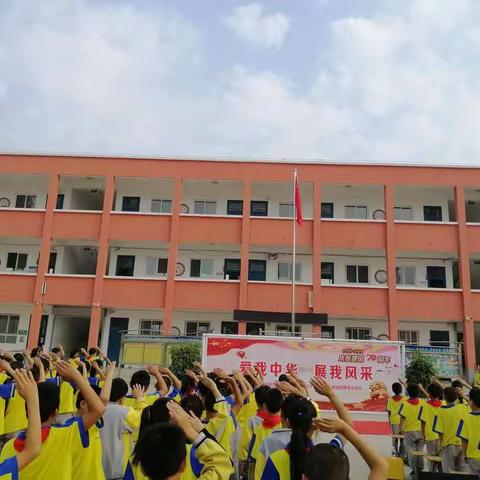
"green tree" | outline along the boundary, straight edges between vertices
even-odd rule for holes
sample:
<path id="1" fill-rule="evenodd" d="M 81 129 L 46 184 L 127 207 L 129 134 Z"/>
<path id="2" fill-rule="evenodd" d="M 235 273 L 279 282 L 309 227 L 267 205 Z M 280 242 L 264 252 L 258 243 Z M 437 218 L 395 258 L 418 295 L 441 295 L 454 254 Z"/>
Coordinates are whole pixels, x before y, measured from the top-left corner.
<path id="1" fill-rule="evenodd" d="M 196 342 L 188 342 L 184 343 L 180 343 L 169 346 L 169 355 L 171 360 L 170 367 L 173 373 L 178 376 L 183 375 L 186 369 L 192 369 L 195 361 L 201 362 L 201 344 Z"/>
<path id="2" fill-rule="evenodd" d="M 419 384 L 420 383 L 426 387 L 430 385 L 432 377 L 437 375 L 437 367 L 433 358 L 419 351 L 415 351 L 412 355 L 410 362 L 406 369 L 406 375 L 407 383 Z"/>

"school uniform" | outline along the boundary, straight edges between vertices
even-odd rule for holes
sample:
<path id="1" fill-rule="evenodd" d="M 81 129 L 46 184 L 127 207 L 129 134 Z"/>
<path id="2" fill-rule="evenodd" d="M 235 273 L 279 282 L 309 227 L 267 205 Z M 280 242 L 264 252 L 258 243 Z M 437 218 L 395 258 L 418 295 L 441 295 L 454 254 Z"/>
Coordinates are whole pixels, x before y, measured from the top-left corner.
<path id="1" fill-rule="evenodd" d="M 420 409 L 424 403 L 418 398 L 409 398 L 403 402 L 399 410 L 399 414 L 404 420 L 405 447 L 407 451 L 408 463 L 411 468 L 419 471 L 423 470 L 424 466 L 423 458 L 414 456 L 409 452 L 414 451 L 422 451 L 424 447 L 424 440 L 421 431 L 421 424 L 419 418 Z"/>
<path id="2" fill-rule="evenodd" d="M 441 400 L 436 399 L 434 400 L 430 400 L 424 403 L 420 409 L 419 416 L 420 421 L 424 424 L 424 437 L 428 455 L 432 456 L 436 456 L 440 450 L 440 446 L 439 437 L 437 433 L 433 431 L 433 422 L 438 409 L 443 405 Z M 428 462 L 428 470 L 433 471 L 434 464 L 432 462 Z"/>
<path id="3" fill-rule="evenodd" d="M 7 459 L 3 461 L 0 465 L 0 480 L 18 480 L 19 471 L 18 466 L 18 462 L 16 456 Z"/>
<path id="4" fill-rule="evenodd" d="M 214 408 L 216 415 L 208 420 L 206 427 L 207 431 L 211 434 L 224 449 L 229 457 L 232 458 L 231 438 L 235 431 L 235 424 L 231 415 L 230 414 L 230 407 L 223 396 L 216 398 L 216 403 L 214 404 Z"/>
<path id="5" fill-rule="evenodd" d="M 404 397 L 401 395 L 397 395 L 388 398 L 386 409 L 389 415 L 389 421 L 391 428 L 392 434 L 399 434 L 400 416 L 399 411 L 404 401 Z M 398 439 L 392 439 L 392 445 L 397 455 L 400 455 L 399 442 L 401 446 L 401 442 Z"/>
<path id="6" fill-rule="evenodd" d="M 480 411 L 473 411 L 468 414 L 460 421 L 457 432 L 457 436 L 462 440 L 467 441 L 466 457 L 470 473 L 476 475 L 480 476 Z"/>

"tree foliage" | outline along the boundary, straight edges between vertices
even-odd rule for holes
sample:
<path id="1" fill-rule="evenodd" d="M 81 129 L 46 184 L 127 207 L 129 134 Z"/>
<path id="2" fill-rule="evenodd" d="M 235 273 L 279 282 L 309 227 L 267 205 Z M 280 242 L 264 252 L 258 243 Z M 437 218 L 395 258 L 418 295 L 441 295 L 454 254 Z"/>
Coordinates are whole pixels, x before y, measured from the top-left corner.
<path id="1" fill-rule="evenodd" d="M 171 360 L 170 368 L 175 375 L 179 376 L 183 375 L 186 369 L 192 369 L 194 361 L 201 361 L 201 347 L 200 343 L 192 342 L 182 343 L 172 345 L 169 350 L 169 353 Z"/>
<path id="2" fill-rule="evenodd" d="M 412 354 L 410 362 L 406 369 L 406 375 L 407 383 L 419 384 L 420 383 L 426 387 L 430 385 L 432 377 L 437 375 L 437 368 L 433 358 L 421 352 L 417 351 Z"/>

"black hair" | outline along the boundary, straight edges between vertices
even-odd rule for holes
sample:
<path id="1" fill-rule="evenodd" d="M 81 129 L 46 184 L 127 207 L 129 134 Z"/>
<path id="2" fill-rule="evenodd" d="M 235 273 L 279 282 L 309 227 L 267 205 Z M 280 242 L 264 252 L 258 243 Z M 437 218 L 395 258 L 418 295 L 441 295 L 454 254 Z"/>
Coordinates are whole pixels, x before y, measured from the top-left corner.
<path id="1" fill-rule="evenodd" d="M 463 388 L 464 386 L 464 384 L 458 380 L 454 380 L 451 382 L 451 386 L 455 388 Z"/>
<path id="2" fill-rule="evenodd" d="M 456 401 L 459 397 L 456 388 L 452 387 L 446 387 L 443 392 L 444 393 L 444 397 L 447 403 L 452 403 Z"/>
<path id="3" fill-rule="evenodd" d="M 19 370 L 24 368 L 23 362 L 13 361 L 10 362 L 10 366 L 15 372 L 15 370 Z M 8 372 L 6 372 L 8 376 L 7 380 L 3 383 L 12 383 L 13 381 L 13 379 Z"/>
<path id="4" fill-rule="evenodd" d="M 148 428 L 139 439 L 136 445 L 133 456 L 133 464 L 136 465 L 140 464 L 141 469 L 145 476 L 153 480 L 164 480 L 178 473 L 186 457 L 186 442 L 185 435 L 182 429 L 170 423 L 159 423 Z"/>
<path id="5" fill-rule="evenodd" d="M 290 383 L 288 376 L 285 374 L 281 374 L 278 379 L 278 381 L 284 381 Z"/>
<path id="6" fill-rule="evenodd" d="M 395 395 L 399 395 L 401 394 L 403 390 L 402 385 L 398 382 L 396 382 L 392 384 L 392 390 Z"/>
<path id="7" fill-rule="evenodd" d="M 281 415 L 283 419 L 287 419 L 287 413 L 290 406 L 293 402 L 299 399 L 304 398 L 296 394 L 292 393 L 287 396 L 283 401 L 281 407 Z"/>
<path id="8" fill-rule="evenodd" d="M 304 472 L 305 464 L 305 458 L 306 452 L 311 442 L 308 434 L 312 427 L 312 421 L 316 415 L 316 411 L 310 401 L 303 398 L 290 403 L 287 413 L 287 418 L 292 430 L 290 444 L 290 474 L 291 480 L 302 480 L 302 476 Z"/>
<path id="9" fill-rule="evenodd" d="M 266 394 L 271 387 L 270 387 L 266 385 L 261 385 L 255 389 L 254 396 L 255 396 L 255 400 L 259 408 L 262 408 L 265 402 L 266 396 Z"/>
<path id="10" fill-rule="evenodd" d="M 60 400 L 60 389 L 56 384 L 48 382 L 43 382 L 37 385 L 38 389 L 40 411 L 41 423 L 46 422 L 55 412 L 59 408 Z"/>
<path id="11" fill-rule="evenodd" d="M 40 370 L 36 364 L 34 364 L 31 369 L 31 371 L 35 381 L 38 382 L 40 378 Z M 42 357 L 38 357 L 40 360 L 43 366 L 45 371 L 49 369 L 50 367 L 48 360 Z"/>
<path id="12" fill-rule="evenodd" d="M 143 387 L 144 387 L 146 391 L 149 387 L 151 378 L 149 373 L 145 370 L 141 370 L 134 372 L 131 378 L 130 383 L 130 387 L 132 388 L 137 384 Z"/>
<path id="13" fill-rule="evenodd" d="M 172 382 L 171 378 L 167 375 L 162 375 L 163 379 L 168 389 L 170 389 Z"/>
<path id="14" fill-rule="evenodd" d="M 326 443 L 322 443 L 313 447 L 306 453 L 305 458 L 304 469 L 305 477 L 309 480 L 321 480 L 333 478 L 337 480 L 348 480 L 350 476 L 350 469 L 349 460 L 344 450 Z"/>
<path id="15" fill-rule="evenodd" d="M 270 388 L 266 393 L 265 400 L 264 404 L 269 413 L 274 414 L 278 413 L 280 411 L 282 403 L 284 399 L 283 395 L 279 389 L 275 388 Z"/>
<path id="16" fill-rule="evenodd" d="M 419 394 L 419 388 L 417 384 L 408 384 L 407 387 L 407 393 L 410 398 L 418 398 Z"/>
<path id="17" fill-rule="evenodd" d="M 16 361 L 18 362 L 22 362 L 22 365 L 25 359 L 24 355 L 21 353 L 15 353 L 13 356 Z"/>
<path id="18" fill-rule="evenodd" d="M 185 375 L 182 376 L 182 382 L 180 391 L 182 396 L 188 392 L 193 389 L 195 389 L 196 385 L 195 381 L 192 378 L 185 374 Z"/>
<path id="19" fill-rule="evenodd" d="M 61 352 L 60 348 L 59 347 L 56 347 L 52 348 L 51 352 L 55 354 L 57 354 Z"/>
<path id="20" fill-rule="evenodd" d="M 142 411 L 141 422 L 139 430 L 139 437 L 151 426 L 156 424 L 170 421 L 170 415 L 167 406 L 168 403 L 173 400 L 165 397 L 157 399 L 153 404 L 148 406 Z"/>
<path id="21" fill-rule="evenodd" d="M 42 348 L 40 347 L 36 347 L 32 349 L 30 356 L 33 358 L 37 357 L 42 350 Z M 21 353 L 20 356 L 21 354 L 23 358 L 23 356 Z M 22 359 L 21 361 L 23 361 Z M 14 356 L 15 358 L 15 355 Z"/>
<path id="22" fill-rule="evenodd" d="M 201 383 L 199 383 L 198 388 L 200 394 L 203 398 L 204 404 L 205 404 L 205 408 L 207 411 L 212 413 L 215 412 L 214 406 L 216 402 L 214 395 L 208 387 Z"/>
<path id="23" fill-rule="evenodd" d="M 79 348 L 75 348 L 70 351 L 70 358 L 72 358 L 72 359 L 76 357 L 76 356 L 80 351 L 80 349 Z"/>
<path id="24" fill-rule="evenodd" d="M 97 348 L 93 347 L 92 347 L 88 350 L 88 354 L 91 355 L 97 355 L 98 353 L 98 352 Z"/>
<path id="25" fill-rule="evenodd" d="M 474 407 L 480 408 L 480 388 L 475 387 L 470 390 L 469 395 L 470 401 L 476 406 Z"/>
<path id="26" fill-rule="evenodd" d="M 188 414 L 191 410 L 198 418 L 201 418 L 203 414 L 205 408 L 204 403 L 201 398 L 197 395 L 187 395 L 181 399 L 180 405 Z"/>
<path id="27" fill-rule="evenodd" d="M 77 396 L 76 403 L 76 405 L 77 411 L 80 407 L 81 402 L 85 399 L 84 398 L 82 392 L 79 392 Z M 101 388 L 97 385 L 91 385 L 91 387 L 95 392 L 98 396 L 99 396 L 101 392 Z"/>
<path id="28" fill-rule="evenodd" d="M 126 382 L 121 378 L 114 378 L 112 382 L 112 384 L 110 396 L 110 402 L 116 402 L 127 395 L 128 391 L 128 386 Z"/>
<path id="29" fill-rule="evenodd" d="M 433 384 L 430 384 L 427 390 L 431 398 L 441 400 L 443 397 L 443 388 L 439 385 L 435 383 L 431 383 Z"/>

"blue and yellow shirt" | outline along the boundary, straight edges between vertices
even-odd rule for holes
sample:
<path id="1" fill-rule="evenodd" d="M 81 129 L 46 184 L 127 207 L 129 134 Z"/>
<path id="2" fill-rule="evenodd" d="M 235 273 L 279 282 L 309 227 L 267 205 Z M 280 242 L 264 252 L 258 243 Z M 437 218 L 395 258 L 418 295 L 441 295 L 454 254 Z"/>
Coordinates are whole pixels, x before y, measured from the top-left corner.
<path id="1" fill-rule="evenodd" d="M 438 409 L 434 419 L 432 431 L 442 435 L 442 446 L 455 445 L 461 445 L 461 440 L 457 435 L 458 427 L 467 414 L 466 408 L 462 405 L 452 403 L 441 407 Z"/>
<path id="2" fill-rule="evenodd" d="M 16 456 L 7 459 L 3 461 L 0 465 L 0 480 L 18 480 L 18 476 L 19 472 L 18 468 L 18 464 Z"/>
<path id="3" fill-rule="evenodd" d="M 460 421 L 457 431 L 457 436 L 461 439 L 466 441 L 467 443 L 466 457 L 475 460 L 480 461 L 480 411 L 473 411 L 463 417 Z"/>

